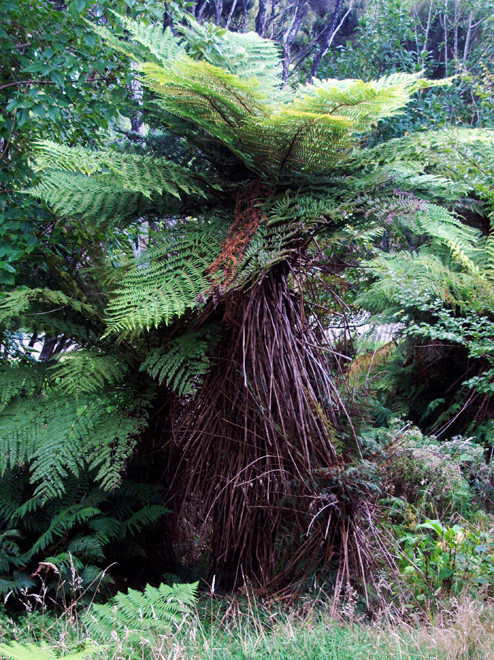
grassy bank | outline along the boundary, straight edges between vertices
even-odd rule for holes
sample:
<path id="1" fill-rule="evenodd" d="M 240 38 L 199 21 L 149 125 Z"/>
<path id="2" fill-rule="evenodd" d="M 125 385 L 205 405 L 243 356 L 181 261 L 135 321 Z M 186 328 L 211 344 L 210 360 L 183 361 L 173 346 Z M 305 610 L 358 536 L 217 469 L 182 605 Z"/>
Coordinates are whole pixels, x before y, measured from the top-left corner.
<path id="1" fill-rule="evenodd" d="M 203 602 L 199 610 L 186 617 L 175 628 L 151 634 L 144 622 L 135 621 L 135 625 L 119 631 L 97 630 L 89 624 L 87 619 L 69 611 L 57 616 L 36 613 L 24 615 L 17 619 L 4 617 L 1 622 L 2 657 L 29 658 L 40 660 L 69 656 L 87 648 L 87 658 L 111 660 L 144 659 L 228 659 L 339 660 L 438 659 L 453 660 L 463 658 L 486 660 L 494 659 L 494 613 L 491 603 L 464 598 L 451 603 L 430 621 L 414 624 L 384 620 L 372 623 L 356 620 L 344 620 L 342 616 L 331 617 L 327 610 L 311 608 L 286 611 L 277 606 L 262 608 L 252 601 L 246 604 L 233 600 L 218 607 L 217 603 Z M 24 650 L 9 646 L 13 641 L 20 643 Z"/>

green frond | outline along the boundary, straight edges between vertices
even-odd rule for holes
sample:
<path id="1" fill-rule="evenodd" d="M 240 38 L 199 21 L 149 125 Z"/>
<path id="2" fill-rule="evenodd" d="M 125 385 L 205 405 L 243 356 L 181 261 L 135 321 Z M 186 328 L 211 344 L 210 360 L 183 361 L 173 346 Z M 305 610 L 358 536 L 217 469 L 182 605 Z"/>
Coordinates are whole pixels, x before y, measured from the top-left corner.
<path id="1" fill-rule="evenodd" d="M 62 144 L 55 143 L 49 140 L 39 140 L 34 143 L 35 155 L 35 170 L 41 172 L 45 170 L 56 169 L 60 170 L 88 176 L 97 173 L 110 169 L 104 160 L 105 152 L 98 152 L 78 147 L 68 147 Z"/>
<path id="2" fill-rule="evenodd" d="M 192 607 L 196 603 L 198 582 L 193 584 L 175 584 L 171 586 L 162 584 L 158 587 L 146 586 L 143 593 L 129 588 L 127 595 L 119 592 L 110 603 L 104 605 L 94 604 L 85 618 L 89 630 L 109 641 L 113 635 L 120 635 L 125 631 L 127 636 L 138 643 L 140 639 L 151 633 L 159 634 L 169 629 L 171 624 L 181 622 L 186 615 L 192 613 Z"/>
<path id="3" fill-rule="evenodd" d="M 42 288 L 30 289 L 26 287 L 18 287 L 18 288 L 4 294 L 0 300 L 0 324 L 4 324 L 24 316 L 26 312 L 30 309 L 33 303 L 42 304 L 43 306 L 39 311 L 45 314 L 53 313 L 57 311 L 61 308 L 69 308 L 77 312 L 83 313 L 90 316 L 94 316 L 97 312 L 91 305 L 82 302 L 59 291 L 46 288 Z"/>
<path id="4" fill-rule="evenodd" d="M 490 280 L 494 280 L 494 232 L 491 232 L 488 237 L 485 244 L 485 249 L 486 259 L 485 270 L 486 276 Z"/>
<path id="5" fill-rule="evenodd" d="M 161 385 L 163 382 L 180 397 L 194 393 L 200 378 L 209 370 L 210 364 L 208 354 L 218 338 L 216 326 L 206 326 L 197 330 L 189 330 L 176 339 L 172 340 L 162 347 L 152 350 L 142 364 L 140 370 L 145 371 Z"/>
<path id="6" fill-rule="evenodd" d="M 392 115 L 407 104 L 413 92 L 432 83 L 420 79 L 418 74 L 398 74 L 371 82 L 364 82 L 360 80 L 319 80 L 298 89 L 294 100 L 283 104 L 267 118 L 250 119 L 244 126 L 241 133 L 241 141 L 255 156 L 256 160 L 280 171 L 285 170 L 294 173 L 316 174 L 327 171 L 344 159 L 352 145 L 352 135 L 369 130 L 378 120 Z"/>
<path id="7" fill-rule="evenodd" d="M 352 132 L 363 132 L 369 130 L 378 120 L 391 116 L 405 107 L 414 92 L 420 89 L 435 85 L 436 81 L 428 81 L 421 78 L 421 74 L 410 74 L 400 73 L 384 77 L 376 81 L 365 82 L 361 80 L 337 80 L 333 79 L 317 80 L 312 84 L 308 84 L 298 89 L 297 98 L 289 105 L 296 111 L 345 117 L 351 122 Z"/>
<path id="8" fill-rule="evenodd" d="M 140 194 L 149 198 L 155 193 L 180 197 L 180 193 L 205 196 L 205 190 L 209 187 L 215 187 L 214 181 L 203 179 L 199 174 L 191 172 L 190 168 L 182 166 L 168 159 L 120 153 L 116 151 L 103 151 L 95 152 L 81 148 L 71 148 L 46 140 L 35 142 L 36 156 L 36 168 L 40 171 L 60 170 L 88 176 L 111 174 L 115 183 L 123 190 Z"/>
<path id="9" fill-rule="evenodd" d="M 90 219 L 96 219 L 98 223 L 109 221 L 117 222 L 122 219 L 143 214 L 160 204 L 140 194 L 128 191 L 118 185 L 112 175 L 89 176 L 70 174 L 62 171 L 52 170 L 46 172 L 40 183 L 24 192 L 47 203 L 57 215 Z"/>
<path id="10" fill-rule="evenodd" d="M 461 306 L 463 300 L 471 301 L 472 295 L 481 300 L 487 295 L 485 283 L 472 273 L 456 271 L 442 261 L 441 256 L 424 250 L 418 253 L 401 252 L 389 255 L 382 254 L 367 266 L 373 266 L 377 279 L 369 288 L 358 296 L 357 303 L 372 312 L 380 312 L 391 309 L 402 308 L 416 301 L 449 300 Z"/>
<path id="11" fill-rule="evenodd" d="M 95 152 L 80 148 L 70 148 L 47 141 L 38 141 L 36 165 L 42 176 L 39 184 L 23 192 L 32 196 L 41 198 L 50 205 L 57 214 L 95 219 L 99 222 L 123 218 L 163 206 L 166 195 L 179 199 L 183 194 L 205 197 L 210 189 L 218 188 L 218 183 L 211 178 L 207 180 L 197 173 L 168 159 L 125 154 L 107 151 Z"/>
<path id="12" fill-rule="evenodd" d="M 141 508 L 135 512 L 126 520 L 122 524 L 120 531 L 121 538 L 124 539 L 129 535 L 134 536 L 139 535 L 145 527 L 149 527 L 157 523 L 168 511 L 166 508 L 159 504 L 150 504 Z"/>
<path id="13" fill-rule="evenodd" d="M 260 280 L 268 270 L 277 264 L 287 260 L 300 246 L 300 219 L 295 222 L 283 214 L 277 215 L 270 213 L 268 220 L 260 225 L 256 231 L 251 241 L 245 250 L 242 261 L 237 267 L 235 276 L 231 284 L 231 288 L 248 286 Z"/>
<path id="14" fill-rule="evenodd" d="M 401 162 L 415 167 L 421 171 L 441 176 L 455 183 L 460 194 L 475 191 L 481 199 L 486 200 L 492 213 L 494 209 L 494 200 L 491 183 L 494 175 L 494 131 L 490 129 L 475 129 L 452 127 L 444 130 L 423 132 L 388 141 L 369 150 L 365 156 L 368 162 L 393 164 Z"/>
<path id="15" fill-rule="evenodd" d="M 240 157 L 248 161 L 249 154 L 242 151 L 238 138 L 238 132 L 243 122 L 253 116 L 259 116 L 267 113 L 267 107 L 264 100 L 264 94 L 258 91 L 256 81 L 245 81 L 230 73 L 205 61 L 195 61 L 187 57 L 183 57 L 175 62 L 172 67 L 165 68 L 151 63 L 142 64 L 140 68 L 144 75 L 143 83 L 158 94 L 161 107 L 174 116 L 190 121 L 204 129 L 225 144 Z"/>
<path id="16" fill-rule="evenodd" d="M 291 93 L 289 87 L 281 88 L 282 62 L 279 46 L 271 40 L 262 38 L 254 32 L 243 33 L 221 30 L 220 45 L 216 48 L 210 48 L 203 52 L 203 57 L 211 64 L 224 69 L 244 80 L 253 81 L 258 89 L 267 95 L 269 104 L 287 98 Z M 181 33 L 190 47 L 194 47 L 210 40 L 211 24 L 199 24 L 190 17 L 187 24 L 179 27 Z"/>
<path id="17" fill-rule="evenodd" d="M 138 435 L 145 428 L 147 421 L 147 415 L 137 407 L 137 415 L 132 415 L 133 410 L 132 401 L 127 403 L 128 409 L 123 405 L 119 408 L 105 414 L 103 410 L 99 411 L 98 423 L 93 426 L 90 442 L 86 439 L 85 453 L 89 469 L 97 471 L 95 479 L 102 489 L 110 491 L 120 484 L 125 467 L 136 446 Z"/>
<path id="18" fill-rule="evenodd" d="M 99 391 L 110 385 L 114 385 L 122 382 L 128 371 L 129 365 L 123 356 L 101 354 L 91 349 L 74 350 L 62 356 L 57 363 L 49 368 L 51 385 L 54 390 L 65 396 L 91 394 Z"/>
<path id="19" fill-rule="evenodd" d="M 185 49 L 178 39 L 174 36 L 170 28 L 163 29 L 163 25 L 159 23 L 145 25 L 142 21 L 134 20 L 128 17 L 112 12 L 122 23 L 127 30 L 131 33 L 133 41 L 144 47 L 145 51 L 145 57 L 142 61 L 148 61 L 153 58 L 157 61 L 163 63 L 168 64 L 184 54 L 185 54 Z M 123 43 L 129 43 L 120 41 L 121 47 Z"/>
<path id="20" fill-rule="evenodd" d="M 67 552 L 82 559 L 103 560 L 105 557 L 102 541 L 97 537 L 85 535 L 86 536 L 78 536 L 71 540 L 67 546 Z"/>
<path id="21" fill-rule="evenodd" d="M 394 182 L 395 186 L 404 192 L 409 192 L 425 200 L 448 203 L 457 201 L 469 194 L 472 190 L 471 186 L 460 181 L 456 181 L 443 175 L 424 173 L 425 169 L 423 162 L 419 163 L 414 163 L 407 162 L 403 163 L 396 163 L 383 167 L 382 174 L 388 176 L 390 180 Z"/>
<path id="22" fill-rule="evenodd" d="M 40 535 L 27 553 L 25 553 L 25 557 L 29 559 L 48 548 L 57 539 L 63 537 L 65 533 L 72 529 L 74 525 L 84 523 L 102 513 L 97 507 L 89 507 L 78 503 L 62 509 L 57 515 L 53 517 L 48 528 Z"/>
<path id="23" fill-rule="evenodd" d="M 170 29 L 163 30 L 162 25 L 156 24 L 146 24 L 112 12 L 131 34 L 133 39 L 129 41 L 102 25 L 93 23 L 89 21 L 85 21 L 92 31 L 96 34 L 109 46 L 116 51 L 121 53 L 135 62 L 154 61 L 161 63 L 172 60 L 182 54 L 183 48 L 178 39 L 174 37 Z"/>
<path id="24" fill-rule="evenodd" d="M 21 395 L 25 397 L 32 396 L 35 392 L 40 390 L 42 385 L 44 374 L 44 365 L 29 363 L 31 364 L 9 364 L 0 366 L 0 413 L 16 398 Z"/>
<path id="25" fill-rule="evenodd" d="M 122 332 L 138 332 L 158 326 L 162 323 L 169 324 L 174 318 L 195 307 L 198 303 L 198 298 L 210 289 L 212 283 L 207 273 L 208 267 L 218 256 L 225 231 L 224 225 L 220 222 L 200 223 L 192 219 L 178 224 L 161 235 L 161 245 L 146 252 L 124 275 L 108 306 L 107 327 L 107 334 Z"/>
<path id="26" fill-rule="evenodd" d="M 28 398 L 20 397 L 9 404 L 8 408 L 0 413 L 0 474 L 29 465 L 31 482 L 35 485 L 34 496 L 44 501 L 64 494 L 66 478 L 70 475 L 77 477 L 85 467 L 97 471 L 95 479 L 103 489 L 110 490 L 120 484 L 122 471 L 135 446 L 137 436 L 145 424 L 146 418 L 138 399 L 128 400 L 111 393 L 104 395 L 100 393 L 91 397 L 56 398 L 47 394 Z M 140 413 L 132 414 L 136 407 Z"/>
<path id="27" fill-rule="evenodd" d="M 9 660 L 58 660 L 63 656 L 59 655 L 46 644 L 42 643 L 38 644 L 32 643 L 27 643 L 22 644 L 18 642 L 11 642 L 8 644 L 0 644 L 0 654 Z M 91 657 L 101 649 L 96 643 L 85 644 L 83 650 L 75 653 L 71 653 L 67 655 L 63 655 L 64 660 L 83 660 Z"/>
<path id="28" fill-rule="evenodd" d="M 353 123 L 345 117 L 304 111 L 288 106 L 283 106 L 278 113 L 266 118 L 253 119 L 243 125 L 240 132 L 241 140 L 246 149 L 252 153 L 257 168 L 269 176 L 276 177 L 287 172 L 292 176 L 296 173 L 313 174 L 328 171 L 343 159 L 351 147 L 350 132 Z"/>

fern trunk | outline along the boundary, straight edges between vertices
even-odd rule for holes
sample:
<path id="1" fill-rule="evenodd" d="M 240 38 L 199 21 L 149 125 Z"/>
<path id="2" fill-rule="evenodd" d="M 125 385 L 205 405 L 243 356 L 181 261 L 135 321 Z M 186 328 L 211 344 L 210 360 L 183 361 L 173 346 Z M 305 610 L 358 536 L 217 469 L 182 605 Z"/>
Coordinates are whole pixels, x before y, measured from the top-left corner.
<path id="1" fill-rule="evenodd" d="M 222 340 L 216 354 L 215 363 L 198 395 L 176 414 L 173 423 L 172 443 L 181 449 L 181 460 L 170 483 L 172 506 L 182 527 L 181 539 L 197 535 L 192 546 L 211 549 L 209 571 L 227 588 L 238 586 L 246 577 L 264 590 L 281 589 L 321 566 L 328 567 L 333 559 L 338 561 L 340 577 L 348 570 L 355 544 L 363 546 L 363 538 L 355 524 L 353 499 L 343 496 L 344 468 L 335 448 L 334 429 L 337 421 L 338 395 L 323 352 L 317 348 L 321 342 L 311 324 L 301 299 L 289 286 L 289 268 L 286 263 L 276 267 L 250 289 L 231 292 L 222 305 Z"/>

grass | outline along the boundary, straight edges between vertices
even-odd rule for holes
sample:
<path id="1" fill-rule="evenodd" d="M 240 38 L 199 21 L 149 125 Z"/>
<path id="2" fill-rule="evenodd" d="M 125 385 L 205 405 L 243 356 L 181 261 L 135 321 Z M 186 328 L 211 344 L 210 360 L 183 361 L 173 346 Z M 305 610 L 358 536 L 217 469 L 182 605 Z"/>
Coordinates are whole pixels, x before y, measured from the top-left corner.
<path id="1" fill-rule="evenodd" d="M 0 640 L 3 644 L 12 642 L 46 644 L 55 659 L 83 649 L 85 644 L 95 644 L 97 650 L 88 653 L 88 659 L 115 660 L 196 660 L 258 660 L 396 660 L 401 659 L 494 660 L 494 612 L 490 601 L 465 598 L 452 602 L 436 616 L 434 621 L 413 626 L 402 621 L 391 622 L 383 617 L 380 621 L 372 623 L 352 619 L 352 613 L 347 611 L 345 616 L 332 617 L 320 602 L 289 610 L 276 605 L 265 608 L 252 599 L 234 599 L 220 603 L 208 599 L 201 603 L 199 611 L 183 620 L 175 629 L 152 636 L 143 629 L 138 643 L 132 642 L 132 635 L 139 630 L 139 621 L 135 622 L 135 630 L 113 635 L 110 642 L 106 642 L 94 632 L 90 634 L 80 614 L 75 615 L 73 609 L 58 616 L 35 613 L 25 614 L 14 620 L 4 615 L 0 620 Z M 36 660 L 36 653 L 31 650 L 24 657 Z M 0 659 L 9 657 L 0 651 Z"/>

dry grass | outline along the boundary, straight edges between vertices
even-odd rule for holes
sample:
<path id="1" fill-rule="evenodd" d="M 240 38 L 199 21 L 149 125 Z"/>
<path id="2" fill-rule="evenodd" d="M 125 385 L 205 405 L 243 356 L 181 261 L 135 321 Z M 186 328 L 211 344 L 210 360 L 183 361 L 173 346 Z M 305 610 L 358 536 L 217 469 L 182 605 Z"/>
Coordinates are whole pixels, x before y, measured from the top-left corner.
<path id="1" fill-rule="evenodd" d="M 97 649 L 89 658 L 107 660 L 207 660 L 233 659 L 252 660 L 280 659 L 285 660 L 420 660 L 492 660 L 494 656 L 494 612 L 492 600 L 464 598 L 451 602 L 431 621 L 413 624 L 389 620 L 384 612 L 380 621 L 369 623 L 358 617 L 350 599 L 346 607 L 335 616 L 330 616 L 329 611 L 317 598 L 305 602 L 298 610 L 282 608 L 278 605 L 264 607 L 250 597 L 242 600 L 232 599 L 218 607 L 217 601 L 207 601 L 196 616 L 186 619 L 170 634 L 153 636 L 144 633 L 139 644 L 130 645 L 115 636 L 109 644 L 88 635 L 81 620 L 67 614 L 57 618 L 26 617 L 15 623 L 3 618 L 0 627 L 0 641 L 45 642 L 60 656 L 81 647 L 81 643 L 96 643 Z"/>

